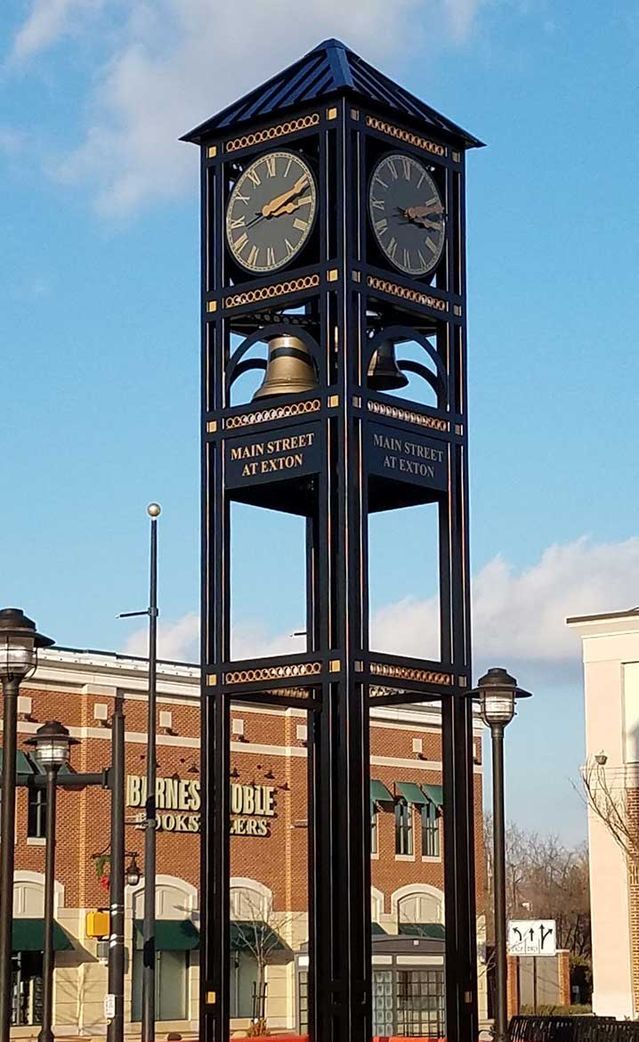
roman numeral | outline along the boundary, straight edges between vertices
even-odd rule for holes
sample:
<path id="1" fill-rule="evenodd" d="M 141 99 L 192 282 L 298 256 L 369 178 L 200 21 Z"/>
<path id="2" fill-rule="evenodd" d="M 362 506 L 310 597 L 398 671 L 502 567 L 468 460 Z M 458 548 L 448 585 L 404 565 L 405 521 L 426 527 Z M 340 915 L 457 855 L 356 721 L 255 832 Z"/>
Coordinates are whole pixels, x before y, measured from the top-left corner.
<path id="1" fill-rule="evenodd" d="M 248 235 L 245 231 L 233 244 L 234 248 L 238 253 L 241 252 L 246 245 L 248 241 Z"/>
<path id="2" fill-rule="evenodd" d="M 236 229 L 240 227 L 244 226 L 246 217 L 243 215 L 237 218 L 231 219 L 229 227 L 232 229 Z"/>
<path id="3" fill-rule="evenodd" d="M 249 203 L 250 199 L 250 197 L 242 195 L 239 191 L 238 191 L 235 197 L 236 199 L 244 203 L 245 204 Z"/>
<path id="4" fill-rule="evenodd" d="M 308 226 L 308 221 L 305 221 L 299 218 L 296 218 L 293 223 L 294 228 L 300 231 L 305 232 Z"/>
<path id="5" fill-rule="evenodd" d="M 398 172 L 393 160 L 389 159 L 386 164 L 391 173 L 393 179 L 396 180 L 398 179 Z"/>
<path id="6" fill-rule="evenodd" d="M 411 256 L 409 251 L 405 247 L 403 250 L 403 263 L 405 268 L 412 270 L 411 260 Z"/>
<path id="7" fill-rule="evenodd" d="M 407 181 L 411 180 L 412 167 L 410 161 L 406 156 L 402 156 L 402 164 L 404 177 Z"/>
<path id="8" fill-rule="evenodd" d="M 267 251 L 266 264 L 270 267 L 275 266 L 276 262 L 274 249 L 271 247 L 267 247 Z"/>
<path id="9" fill-rule="evenodd" d="M 426 238 L 426 244 L 433 254 L 436 254 L 438 251 L 438 245 L 435 240 L 430 239 Z"/>
<path id="10" fill-rule="evenodd" d="M 388 184 L 382 180 L 382 179 L 379 175 L 375 175 L 374 182 L 380 184 L 386 191 L 389 187 L 389 184 Z"/>
<path id="11" fill-rule="evenodd" d="M 265 160 L 268 176 L 272 178 L 276 176 L 276 157 L 272 155 L 268 155 Z"/>
<path id="12" fill-rule="evenodd" d="M 385 204 L 383 200 L 378 200 L 373 198 L 371 201 L 371 205 L 373 209 L 378 209 L 383 211 L 385 208 Z"/>
<path id="13" fill-rule="evenodd" d="M 259 249 L 256 245 L 252 245 L 249 255 L 247 259 L 247 264 L 252 267 L 256 265 L 259 253 Z"/>
<path id="14" fill-rule="evenodd" d="M 386 218 L 381 218 L 375 222 L 375 228 L 378 234 L 382 234 L 387 231 L 388 226 L 388 222 Z"/>
<path id="15" fill-rule="evenodd" d="M 284 172 L 284 179 L 288 176 L 291 166 L 293 162 L 293 157 L 289 157 L 287 165 Z"/>
<path id="16" fill-rule="evenodd" d="M 288 256 L 292 255 L 295 251 L 295 249 L 292 244 L 291 244 L 287 238 L 286 237 L 284 241 Z"/>
<path id="17" fill-rule="evenodd" d="M 389 257 L 394 260 L 397 250 L 398 245 L 396 239 L 392 236 L 386 248 L 386 251 Z"/>
<path id="18" fill-rule="evenodd" d="M 259 175 L 256 170 L 253 168 L 247 171 L 247 176 L 256 187 L 261 184 L 261 179 Z"/>

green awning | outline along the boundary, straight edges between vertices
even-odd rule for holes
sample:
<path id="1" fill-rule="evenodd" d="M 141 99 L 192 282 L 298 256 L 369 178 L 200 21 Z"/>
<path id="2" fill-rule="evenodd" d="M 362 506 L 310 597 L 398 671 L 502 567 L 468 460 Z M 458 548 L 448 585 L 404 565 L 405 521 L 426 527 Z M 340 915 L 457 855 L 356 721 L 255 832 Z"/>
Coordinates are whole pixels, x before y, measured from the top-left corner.
<path id="1" fill-rule="evenodd" d="M 440 810 L 443 806 L 443 788 L 441 785 L 423 784 L 421 787 L 431 803 Z"/>
<path id="2" fill-rule="evenodd" d="M 22 749 L 17 749 L 16 756 L 16 775 L 32 775 L 36 772 L 36 768 L 28 755 Z M 0 747 L 0 772 L 2 771 L 3 761 L 3 749 Z"/>
<path id="3" fill-rule="evenodd" d="M 186 951 L 198 948 L 200 943 L 199 931 L 190 919 L 177 920 L 165 919 L 157 919 L 154 924 L 155 947 L 156 951 Z M 135 931 L 134 947 L 138 950 L 143 950 L 143 920 L 136 919 L 134 923 Z"/>
<path id="4" fill-rule="evenodd" d="M 14 918 L 12 924 L 12 952 L 40 952 L 44 950 L 44 919 L 36 918 Z M 65 951 L 73 949 L 73 945 L 65 930 L 54 920 L 53 927 L 53 947 L 55 951 Z"/>
<path id="5" fill-rule="evenodd" d="M 276 950 L 283 951 L 288 947 L 274 929 L 262 921 L 230 921 L 230 949 L 236 951 L 246 950 L 255 952 L 256 950 L 265 955 Z"/>
<path id="6" fill-rule="evenodd" d="M 386 930 L 377 922 L 371 922 L 371 936 L 378 936 L 382 935 L 387 936 L 388 934 Z"/>
<path id="7" fill-rule="evenodd" d="M 419 806 L 423 806 L 427 802 L 427 798 L 419 785 L 413 782 L 395 782 L 396 788 L 401 796 L 409 803 Z"/>
<path id="8" fill-rule="evenodd" d="M 399 922 L 399 934 L 407 936 L 421 937 L 426 939 L 435 940 L 445 940 L 445 928 L 443 924 L 437 923 L 421 923 Z"/>
<path id="9" fill-rule="evenodd" d="M 370 798 L 372 802 L 384 803 L 385 802 L 394 803 L 394 797 L 384 783 L 375 779 L 371 779 L 370 784 Z"/>

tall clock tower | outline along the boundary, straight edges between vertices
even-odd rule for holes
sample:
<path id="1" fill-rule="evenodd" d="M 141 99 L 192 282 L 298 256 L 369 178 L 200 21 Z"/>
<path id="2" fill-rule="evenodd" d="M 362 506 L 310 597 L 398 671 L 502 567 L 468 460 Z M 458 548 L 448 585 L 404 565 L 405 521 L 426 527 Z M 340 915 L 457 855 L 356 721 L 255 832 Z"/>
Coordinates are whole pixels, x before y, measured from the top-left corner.
<path id="1" fill-rule="evenodd" d="M 231 701 L 298 706 L 308 710 L 310 1024 L 314 1042 L 368 1042 L 371 1028 L 369 705 L 434 701 L 441 705 L 446 919 L 446 1008 L 448 1037 L 455 1042 L 475 1042 L 477 1035 L 472 779 L 473 775 L 469 626 L 466 418 L 465 152 L 481 143 L 335 40 L 330 40 L 184 137 L 200 146 L 202 179 L 202 727 L 203 787 L 201 978 L 201 1041 L 227 1042 L 229 1013 L 229 762 Z M 235 500 L 305 517 L 307 537 L 307 646 L 299 655 L 233 661 L 230 635 L 230 505 Z M 369 638 L 368 557 L 369 514 L 432 503 L 438 522 L 439 602 L 438 651 L 425 632 L 423 658 L 378 652 Z M 264 377 L 249 402 L 238 391 L 251 369 Z M 256 554 L 266 552 L 255 532 Z"/>

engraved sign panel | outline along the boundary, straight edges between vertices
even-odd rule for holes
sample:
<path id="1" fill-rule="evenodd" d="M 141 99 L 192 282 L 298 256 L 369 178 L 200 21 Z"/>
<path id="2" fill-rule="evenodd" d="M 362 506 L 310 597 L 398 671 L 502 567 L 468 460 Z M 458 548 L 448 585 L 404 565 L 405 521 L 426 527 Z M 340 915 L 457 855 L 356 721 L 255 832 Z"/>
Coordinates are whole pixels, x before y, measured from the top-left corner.
<path id="1" fill-rule="evenodd" d="M 240 438 L 227 440 L 225 444 L 226 484 L 228 488 L 238 488 L 259 483 L 296 479 L 304 475 L 317 473 L 320 466 L 320 424 L 307 424 L 299 427 L 288 427 L 266 433 L 264 431 Z"/>
<path id="2" fill-rule="evenodd" d="M 369 473 L 385 477 L 391 480 L 416 484 L 439 490 L 446 490 L 448 468 L 446 443 L 385 425 L 369 424 L 367 435 L 367 457 Z"/>

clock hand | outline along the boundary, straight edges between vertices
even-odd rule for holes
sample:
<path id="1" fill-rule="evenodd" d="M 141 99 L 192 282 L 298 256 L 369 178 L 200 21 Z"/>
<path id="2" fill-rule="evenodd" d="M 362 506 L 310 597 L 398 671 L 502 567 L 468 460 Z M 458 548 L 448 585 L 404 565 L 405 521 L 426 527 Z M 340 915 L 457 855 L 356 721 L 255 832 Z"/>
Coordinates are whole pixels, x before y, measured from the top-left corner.
<path id="1" fill-rule="evenodd" d="M 305 196 L 300 199 L 289 202 L 272 213 L 271 216 L 279 216 L 292 213 L 303 205 L 312 202 L 312 196 Z"/>
<path id="2" fill-rule="evenodd" d="M 261 216 L 266 217 L 273 215 L 277 211 L 292 198 L 299 193 L 306 187 L 308 180 L 308 175 L 305 173 L 298 179 L 292 187 L 264 205 L 261 210 Z"/>
<path id="3" fill-rule="evenodd" d="M 403 215 L 410 220 L 414 220 L 422 218 L 432 214 L 443 214 L 443 208 L 442 204 L 438 202 L 419 206 L 410 207 L 403 210 Z"/>

